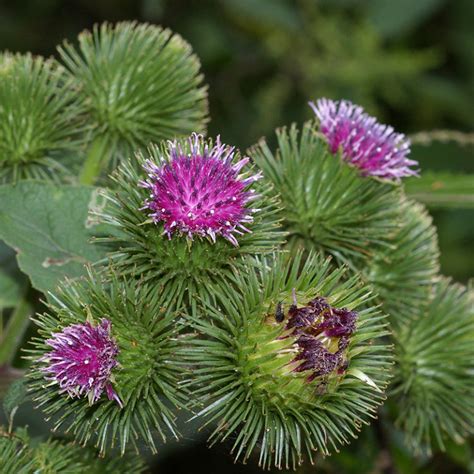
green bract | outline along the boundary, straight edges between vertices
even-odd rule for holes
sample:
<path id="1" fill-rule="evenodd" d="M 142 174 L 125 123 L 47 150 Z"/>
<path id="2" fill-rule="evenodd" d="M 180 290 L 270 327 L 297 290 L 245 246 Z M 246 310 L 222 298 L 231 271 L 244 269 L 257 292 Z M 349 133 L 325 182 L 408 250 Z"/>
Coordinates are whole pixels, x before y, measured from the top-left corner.
<path id="1" fill-rule="evenodd" d="M 59 53 L 79 93 L 86 105 L 88 118 L 93 125 L 94 142 L 91 152 L 93 161 L 101 161 L 103 166 L 112 159 L 112 166 L 121 158 L 130 156 L 138 149 L 147 145 L 152 141 L 171 138 L 205 130 L 208 109 L 206 88 L 202 86 L 203 77 L 199 72 L 200 64 L 187 42 L 169 30 L 154 25 L 123 22 L 116 25 L 102 24 L 80 34 L 78 48 L 68 43 L 59 48 Z M 90 167 L 98 166 L 91 162 Z"/>
<path id="2" fill-rule="evenodd" d="M 443 279 L 435 286 L 434 296 L 429 302 L 425 302 L 416 319 L 395 334 L 397 363 L 393 392 L 397 397 L 399 412 L 398 422 L 406 434 L 408 443 L 416 451 L 431 451 L 432 445 L 444 449 L 444 439 L 450 438 L 459 443 L 474 432 L 474 386 L 472 378 L 474 371 L 474 298 L 472 291 L 456 284 L 451 284 L 448 279 Z"/>
<path id="3" fill-rule="evenodd" d="M 264 140 L 250 150 L 250 155 L 264 172 L 265 177 L 274 184 L 274 193 L 280 195 L 283 209 L 281 213 L 284 227 L 290 234 L 289 242 L 293 247 L 316 248 L 345 261 L 370 255 L 378 248 L 389 248 L 389 238 L 394 235 L 397 229 L 398 212 L 400 204 L 400 189 L 392 184 L 359 176 L 358 170 L 345 163 L 340 157 L 331 155 L 324 139 L 320 135 L 311 121 L 304 125 L 301 134 L 294 124 L 289 131 L 285 128 L 277 130 L 278 149 L 273 153 Z"/>
<path id="4" fill-rule="evenodd" d="M 174 235 L 170 238 L 164 233 L 163 225 L 154 223 L 148 216 L 148 212 L 144 207 L 145 200 L 149 197 L 149 191 L 139 186 L 139 182 L 147 177 L 145 171 L 139 172 L 129 163 L 124 163 L 113 176 L 116 191 L 107 191 L 106 196 L 110 202 L 101 216 L 105 222 L 115 227 L 117 232 L 109 238 L 99 239 L 115 246 L 116 250 L 111 254 L 111 258 L 123 274 L 129 277 L 140 277 L 162 289 L 167 304 L 174 303 L 179 306 L 183 301 L 190 306 L 196 306 L 196 297 L 210 299 L 212 285 L 228 286 L 234 268 L 241 268 L 244 256 L 265 254 L 274 251 L 283 242 L 284 234 L 279 228 L 279 222 L 275 215 L 278 203 L 274 197 L 270 197 L 269 185 L 262 184 L 257 190 L 258 198 L 252 201 L 252 207 L 259 209 L 253 216 L 253 222 L 246 224 L 250 232 L 238 236 L 238 247 L 218 235 L 214 243 L 211 238 L 197 237 L 192 240 L 183 235 Z M 150 158 L 157 163 L 162 159 L 166 161 L 170 159 L 166 145 L 150 147 Z M 186 156 L 189 145 L 188 141 L 182 139 L 180 143 Z M 144 157 L 138 153 L 137 158 L 140 163 L 144 164 Z M 238 154 L 234 161 L 239 161 Z"/>
<path id="5" fill-rule="evenodd" d="M 388 314 L 395 325 L 400 325 L 416 317 L 419 313 L 419 307 L 430 299 L 433 286 L 438 279 L 437 275 L 439 271 L 439 254 L 436 230 L 432 223 L 432 219 L 426 210 L 424 206 L 411 200 L 405 199 L 400 205 L 400 219 L 399 230 L 392 240 L 390 248 L 379 250 L 365 261 L 360 263 L 361 271 L 372 285 L 378 294 L 384 310 Z"/>
<path id="6" fill-rule="evenodd" d="M 33 368 L 30 372 L 30 389 L 37 404 L 49 416 L 54 416 L 56 429 L 64 425 L 82 444 L 92 439 L 103 454 L 109 446 L 119 446 L 123 455 L 129 443 L 135 445 L 140 438 L 155 452 L 156 448 L 154 435 L 158 433 L 164 442 L 168 433 L 177 438 L 174 426 L 174 415 L 170 406 L 180 406 L 182 398 L 176 383 L 180 370 L 175 355 L 177 346 L 175 314 L 172 309 L 164 306 L 162 296 L 158 289 L 138 281 L 121 281 L 113 275 L 108 283 L 91 273 L 86 281 L 69 285 L 56 296 L 47 313 L 37 316 L 40 337 L 32 340 L 33 348 L 28 351 L 33 362 Z M 90 322 L 97 324 L 103 317 L 111 322 L 111 334 L 119 348 L 118 361 L 119 365 L 113 373 L 113 387 L 123 403 L 123 409 L 114 401 L 110 401 L 104 396 L 94 404 L 90 405 L 86 397 L 72 399 L 65 394 L 61 394 L 57 384 L 48 383 L 40 369 L 49 364 L 40 358 L 52 348 L 45 341 L 71 324 Z"/>
<path id="7" fill-rule="evenodd" d="M 190 383 L 196 406 L 201 408 L 196 417 L 218 424 L 209 439 L 213 442 L 234 439 L 233 452 L 237 459 L 247 460 L 255 450 L 259 451 L 259 463 L 263 468 L 278 467 L 296 467 L 306 455 L 312 461 L 317 451 L 325 456 L 357 436 L 357 432 L 375 416 L 377 407 L 383 400 L 391 363 L 389 349 L 379 338 L 387 334 L 384 315 L 370 305 L 370 292 L 358 284 L 356 278 L 342 282 L 343 268 L 331 272 L 329 259 L 324 261 L 316 255 L 310 253 L 304 264 L 299 253 L 292 262 L 288 262 L 288 256 L 281 255 L 272 259 L 257 260 L 245 270 L 235 274 L 235 287 L 239 289 L 215 289 L 216 301 L 214 305 L 205 305 L 197 315 L 188 317 L 197 334 L 184 350 L 193 368 Z M 289 336 L 284 322 L 276 322 L 275 309 L 280 302 L 285 309 L 291 304 L 293 288 L 300 305 L 321 295 L 332 305 L 358 311 L 357 327 L 351 338 L 345 355 L 348 366 L 342 371 L 308 382 L 305 372 L 294 372 L 289 364 L 295 356 L 295 336 Z"/>
<path id="8" fill-rule="evenodd" d="M 24 443 L 22 438 L 9 434 L 0 427 L 0 472 L 5 473 L 30 474 L 33 470 L 33 462 L 27 446 Z"/>
<path id="9" fill-rule="evenodd" d="M 91 474 L 113 474 L 117 473 L 130 474 L 141 474 L 145 468 L 143 461 L 137 456 L 127 456 L 120 459 L 110 457 L 104 458 L 99 458 L 98 453 L 89 448 L 82 448 L 69 442 L 50 440 L 38 443 L 32 442 L 25 429 L 20 429 L 13 433 L 4 432 L 0 426 L 0 472 L 7 474 L 13 473 L 22 474 L 34 474 L 38 473 L 51 474 L 59 473 L 80 474 L 87 472 Z"/>
<path id="10" fill-rule="evenodd" d="M 82 109 L 77 97 L 62 67 L 54 59 L 46 60 L 40 57 L 34 57 L 30 54 L 20 55 L 2 54 L 0 58 L 0 183 L 6 183 L 26 178 L 58 178 L 62 173 L 71 172 L 65 165 L 71 166 L 71 159 L 81 151 L 81 143 L 83 132 L 79 119 Z"/>

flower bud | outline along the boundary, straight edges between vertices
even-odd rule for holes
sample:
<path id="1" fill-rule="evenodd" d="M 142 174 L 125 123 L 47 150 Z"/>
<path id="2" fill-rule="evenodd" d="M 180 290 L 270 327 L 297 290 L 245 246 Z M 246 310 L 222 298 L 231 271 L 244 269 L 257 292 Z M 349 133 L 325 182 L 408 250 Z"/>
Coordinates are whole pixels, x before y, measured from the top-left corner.
<path id="1" fill-rule="evenodd" d="M 382 401 L 391 363 L 387 346 L 382 342 L 374 344 L 374 339 L 386 335 L 384 316 L 371 306 L 369 292 L 358 286 L 355 277 L 344 284 L 340 281 L 344 268 L 331 272 L 329 262 L 311 254 L 304 264 L 299 253 L 293 262 L 287 263 L 284 255 L 271 260 L 255 261 L 236 278 L 236 290 L 218 294 L 216 305 L 202 307 L 203 314 L 188 317 L 197 333 L 185 350 L 187 359 L 194 365 L 190 382 L 195 399 L 196 417 L 206 419 L 205 425 L 213 422 L 217 424 L 210 437 L 212 443 L 234 438 L 232 451 L 237 459 L 247 460 L 255 451 L 259 450 L 259 464 L 264 468 L 289 468 L 300 464 L 306 455 L 312 461 L 317 450 L 325 456 L 347 442 L 375 415 L 377 407 Z"/>

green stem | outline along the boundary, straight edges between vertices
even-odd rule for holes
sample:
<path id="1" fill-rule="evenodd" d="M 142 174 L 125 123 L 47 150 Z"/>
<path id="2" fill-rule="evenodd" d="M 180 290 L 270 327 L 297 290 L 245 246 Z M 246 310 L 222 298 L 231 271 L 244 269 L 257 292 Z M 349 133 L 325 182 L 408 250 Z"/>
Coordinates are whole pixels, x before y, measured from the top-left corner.
<path id="1" fill-rule="evenodd" d="M 108 149 L 108 139 L 104 136 L 97 136 L 93 141 L 91 145 L 87 156 L 80 173 L 79 180 L 80 184 L 87 185 L 93 185 L 101 173 L 108 163 L 110 153 Z"/>
<path id="2" fill-rule="evenodd" d="M 24 296 L 15 309 L 2 336 L 0 348 L 0 366 L 12 363 L 18 348 L 22 341 L 23 336 L 29 324 L 30 319 L 29 318 L 33 310 L 32 306 L 26 298 L 28 291 L 25 291 Z"/>

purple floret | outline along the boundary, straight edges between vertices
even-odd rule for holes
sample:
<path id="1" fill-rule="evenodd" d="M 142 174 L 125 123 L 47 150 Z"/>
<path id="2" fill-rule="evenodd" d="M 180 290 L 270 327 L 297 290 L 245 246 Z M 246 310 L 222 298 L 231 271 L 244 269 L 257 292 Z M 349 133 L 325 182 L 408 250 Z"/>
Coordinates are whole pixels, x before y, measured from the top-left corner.
<path id="1" fill-rule="evenodd" d="M 117 359 L 119 351 L 117 344 L 111 336 L 111 322 L 103 318 L 98 326 L 94 326 L 89 322 L 71 325 L 65 328 L 61 332 L 55 333 L 45 342 L 53 349 L 40 359 L 48 365 L 41 369 L 44 373 L 47 380 L 59 385 L 60 393 L 66 393 L 73 398 L 87 396 L 91 404 L 97 402 L 105 390 L 108 400 L 115 400 L 122 408 L 122 403 L 111 383 L 112 371 L 118 364 Z"/>
<path id="2" fill-rule="evenodd" d="M 342 356 L 339 352 L 331 353 L 320 340 L 313 336 L 309 335 L 301 335 L 296 342 L 300 350 L 298 354 L 293 360 L 292 362 L 301 361 L 303 362 L 293 370 L 297 372 L 311 371 L 311 373 L 306 380 L 310 382 L 318 377 L 324 376 L 334 371 L 341 364 Z"/>
<path id="3" fill-rule="evenodd" d="M 299 350 L 291 362 L 301 362 L 293 371 L 298 372 L 309 372 L 307 379 L 309 383 L 316 378 L 326 376 L 334 372 L 341 374 L 347 369 L 347 362 L 344 358 L 344 352 L 348 347 L 351 335 L 356 331 L 357 312 L 342 308 L 334 308 L 322 297 L 316 297 L 305 306 L 298 308 L 295 294 L 293 294 L 293 303 L 288 312 L 287 330 L 292 330 L 290 334 L 282 337 L 296 336 L 295 346 Z M 332 341 L 337 341 L 337 350 L 333 353 L 329 349 Z"/>
<path id="4" fill-rule="evenodd" d="M 355 105 L 348 101 L 335 101 L 323 98 L 314 103 L 309 103 L 320 123 L 320 130 L 327 139 L 331 153 L 335 154 L 340 150 L 344 159 L 361 170 L 362 174 L 366 176 L 371 176 L 398 181 L 404 177 L 417 175 L 417 171 L 410 167 L 419 165 L 416 161 L 407 158 L 410 152 L 410 141 L 402 134 L 396 133 L 392 127 L 377 122 L 376 118 L 372 117 L 365 113 L 362 107 Z"/>
<path id="5" fill-rule="evenodd" d="M 331 308 L 330 311 L 323 314 L 324 320 L 311 329 L 311 333 L 314 334 L 324 333 L 325 336 L 332 337 L 350 336 L 355 330 L 356 326 L 357 312 L 350 311 L 345 308 L 340 309 L 336 308 Z"/>
<path id="6" fill-rule="evenodd" d="M 252 214 L 258 210 L 249 208 L 246 205 L 257 197 L 255 190 L 249 189 L 250 185 L 261 178 L 261 173 L 245 177 L 240 171 L 251 161 L 247 156 L 233 164 L 235 148 L 221 143 L 219 136 L 214 146 L 210 147 L 203 139 L 201 135 L 193 134 L 189 139 L 190 153 L 186 154 L 177 141 L 168 143 L 170 159 L 158 164 L 150 160 L 145 163 L 144 168 L 149 178 L 139 184 L 150 190 L 150 197 L 146 201 L 144 209 L 150 209 L 150 216 L 155 223 L 163 222 L 165 234 L 170 238 L 175 233 L 187 235 L 191 240 L 194 236 L 209 237 L 214 243 L 218 234 L 237 246 L 238 242 L 234 234 L 242 235 L 250 230 L 245 226 L 253 221 Z"/>

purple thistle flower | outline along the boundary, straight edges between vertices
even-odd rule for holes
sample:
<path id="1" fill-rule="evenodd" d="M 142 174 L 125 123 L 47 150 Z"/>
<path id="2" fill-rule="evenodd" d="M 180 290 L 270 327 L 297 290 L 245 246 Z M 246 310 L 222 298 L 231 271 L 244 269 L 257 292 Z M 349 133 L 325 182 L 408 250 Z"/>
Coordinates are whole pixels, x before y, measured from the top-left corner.
<path id="1" fill-rule="evenodd" d="M 122 407 L 122 402 L 111 385 L 112 371 L 118 364 L 116 358 L 119 352 L 117 344 L 111 336 L 111 322 L 103 318 L 97 327 L 88 322 L 81 324 L 74 324 L 64 328 L 61 332 L 52 334 L 52 338 L 45 341 L 53 349 L 42 357 L 40 361 L 47 362 L 47 366 L 41 369 L 45 374 L 45 378 L 55 384 L 59 385 L 60 393 L 66 393 L 73 398 L 87 395 L 91 404 L 97 402 L 105 390 L 109 400 L 114 400 Z"/>
<path id="2" fill-rule="evenodd" d="M 399 181 L 403 177 L 418 175 L 417 171 L 409 167 L 418 165 L 417 161 L 406 159 L 410 151 L 410 142 L 403 134 L 395 133 L 392 127 L 378 123 L 376 119 L 365 113 L 362 107 L 355 105 L 348 101 L 334 101 L 327 99 L 320 99 L 315 103 L 309 103 L 320 122 L 320 130 L 325 136 L 328 141 L 331 153 L 335 154 L 340 149 L 344 159 L 360 169 L 365 176 L 372 176 Z"/>
<path id="3" fill-rule="evenodd" d="M 297 336 L 295 346 L 298 351 L 291 363 L 301 362 L 293 371 L 298 372 L 311 372 L 307 379 L 308 383 L 316 378 L 326 376 L 332 372 L 343 373 L 347 367 L 347 363 L 344 359 L 344 352 L 350 343 L 350 337 L 356 330 L 357 313 L 344 308 L 334 308 L 322 297 L 316 297 L 305 306 L 298 308 L 295 293 L 293 289 L 293 303 L 288 312 L 288 321 L 286 325 L 286 330 L 292 330 L 290 335 Z M 337 340 L 337 348 L 336 352 L 330 352 L 329 347 Z"/>
<path id="4" fill-rule="evenodd" d="M 178 141 L 168 142 L 169 159 L 157 164 L 150 160 L 145 161 L 144 168 L 148 175 L 148 180 L 140 182 L 141 186 L 150 190 L 150 198 L 146 200 L 144 208 L 151 211 L 150 216 L 155 223 L 163 222 L 164 232 L 170 238 L 175 233 L 185 234 L 191 239 L 196 235 L 203 237 L 209 236 L 214 243 L 218 234 L 230 241 L 233 245 L 238 246 L 238 242 L 233 234 L 242 234 L 250 231 L 245 225 L 253 221 L 252 213 L 259 210 L 246 207 L 249 202 L 258 197 L 254 190 L 248 189 L 251 184 L 261 178 L 261 173 L 246 177 L 239 173 L 251 159 L 245 157 L 233 165 L 235 148 L 221 143 L 219 136 L 213 147 L 206 143 L 201 135 L 193 134 L 188 140 L 190 151 L 187 155 Z"/>

